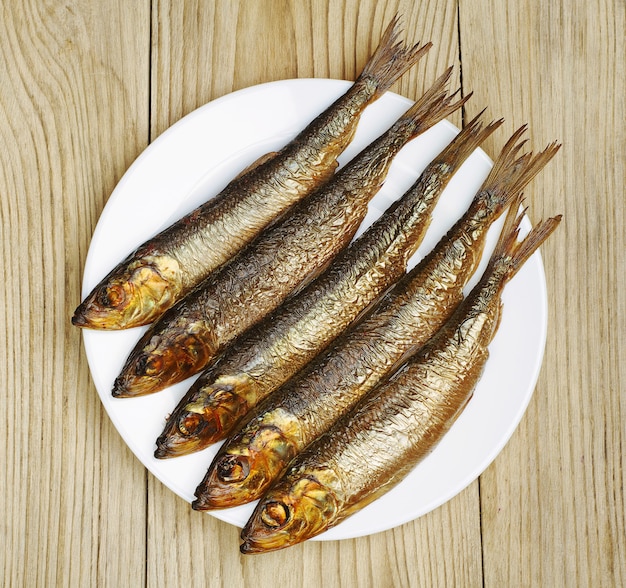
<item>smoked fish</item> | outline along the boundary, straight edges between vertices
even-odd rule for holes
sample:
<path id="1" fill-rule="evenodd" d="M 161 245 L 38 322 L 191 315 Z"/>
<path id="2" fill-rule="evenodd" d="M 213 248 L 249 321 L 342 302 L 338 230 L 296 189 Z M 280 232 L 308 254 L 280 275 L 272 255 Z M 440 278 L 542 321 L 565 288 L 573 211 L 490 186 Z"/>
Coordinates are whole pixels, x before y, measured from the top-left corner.
<path id="1" fill-rule="evenodd" d="M 205 371 L 193 385 L 169 417 L 163 433 L 157 440 L 156 458 L 172 457 L 199 450 L 227 436 L 243 415 L 302 368 L 374 302 L 405 273 L 408 261 L 422 241 L 430 222 L 431 213 L 448 182 L 465 160 L 503 121 L 498 121 L 483 127 L 480 113 L 453 140 L 426 168 L 414 184 L 367 230 L 336 258 L 320 277 L 256 326 L 224 354 L 216 365 Z"/>
<path id="2" fill-rule="evenodd" d="M 85 328 L 116 330 L 150 324 L 209 275 L 247 245 L 266 227 L 294 204 L 326 182 L 335 172 L 338 157 L 353 139 L 362 111 L 377 99 L 406 71 L 420 60 L 430 47 L 430 43 L 408 47 L 399 41 L 399 20 L 396 16 L 387 28 L 378 47 L 353 85 L 281 150 L 275 154 L 268 154 L 232 181 L 217 195 L 141 245 L 109 272 L 76 309 L 72 319 L 74 325 Z"/>
<path id="3" fill-rule="evenodd" d="M 276 223 L 266 229 L 245 249 L 206 279 L 153 323 L 131 352 L 113 388 L 113 396 L 128 397 L 152 393 L 185 379 L 205 369 L 229 343 L 276 308 L 295 290 L 315 278 L 352 239 L 366 215 L 369 200 L 377 193 L 395 156 L 404 145 L 461 106 L 467 98 L 457 99 L 446 90 L 453 69 L 449 68 L 422 97 L 384 133 L 341 169 L 321 188 L 294 206 Z"/>
<path id="4" fill-rule="evenodd" d="M 509 214 L 501 238 L 486 270 L 478 284 L 434 337 L 402 366 L 390 379 L 373 390 L 320 437 L 294 459 L 285 474 L 260 501 L 242 532 L 241 552 L 245 554 L 268 552 L 295 544 L 317 535 L 358 511 L 394 487 L 437 445 L 470 400 L 488 357 L 488 347 L 498 327 L 501 311 L 501 294 L 506 283 L 558 225 L 561 217 L 555 217 L 537 226 L 522 241 L 518 241 L 520 215 L 516 218 Z"/>
<path id="5" fill-rule="evenodd" d="M 463 297 L 462 290 L 476 269 L 482 256 L 488 229 L 506 206 L 518 211 L 520 191 L 556 153 L 558 146 L 552 144 L 534 158 L 528 154 L 517 157 L 523 127 L 512 136 L 503 149 L 491 173 L 475 197 L 468 210 L 427 256 L 392 289 L 375 309 L 297 376 L 268 397 L 245 417 L 245 422 L 221 447 L 197 490 L 193 507 L 198 510 L 235 506 L 259 498 L 285 469 L 292 458 L 322 433 L 401 363 L 404 357 L 427 342 L 449 317 Z"/>

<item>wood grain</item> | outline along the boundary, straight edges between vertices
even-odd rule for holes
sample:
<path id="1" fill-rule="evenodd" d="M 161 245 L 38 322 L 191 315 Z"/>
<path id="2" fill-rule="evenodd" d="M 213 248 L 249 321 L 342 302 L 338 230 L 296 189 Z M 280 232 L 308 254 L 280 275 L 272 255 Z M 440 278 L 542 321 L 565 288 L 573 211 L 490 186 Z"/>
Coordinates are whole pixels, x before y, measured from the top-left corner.
<path id="1" fill-rule="evenodd" d="M 0 583 L 5 586 L 561 586 L 626 586 L 624 427 L 626 300 L 624 293 L 626 120 L 625 7 L 623 2 L 571 0 L 567 2 L 460 0 L 345 0 L 163 0 L 97 3 L 84 0 L 8 0 L 0 5 L 0 241 L 2 281 L 0 287 L 0 496 L 6 511 L 0 518 Z M 532 401 L 510 443 L 478 480 L 443 506 L 417 520 L 387 532 L 342 542 L 312 542 L 265 556 L 239 556 L 237 529 L 192 509 L 149 474 L 128 449 L 102 409 L 89 375 L 79 332 L 68 321 L 79 299 L 81 278 L 91 234 L 111 191 L 137 155 L 171 124 L 208 101 L 252 84 L 293 77 L 355 78 L 394 13 L 402 13 L 406 39 L 435 43 L 427 57 L 392 89 L 414 100 L 445 66 L 455 64 L 464 95 L 473 90 L 467 116 L 488 105 L 490 114 L 507 122 L 485 145 L 492 156 L 517 126 L 529 122 L 529 145 L 535 150 L 556 139 L 564 143 L 559 155 L 526 191 L 532 220 L 563 211 L 564 223 L 542 250 L 546 269 L 550 318 L 544 363 Z"/>
<path id="2" fill-rule="evenodd" d="M 381 4 L 353 2 L 268 2 L 217 3 L 193 5 L 159 2 L 153 20 L 159 23 L 158 34 L 153 37 L 153 54 L 158 56 L 153 82 L 153 120 L 164 121 L 155 128 L 155 135 L 161 132 L 174 120 L 221 94 L 257 83 L 295 77 L 324 77 L 354 79 L 375 47 L 386 24 L 397 10 L 402 12 L 408 41 L 437 39 L 436 45 L 428 54 L 425 65 L 419 63 L 394 89 L 414 99 L 450 64 L 458 63 L 456 10 L 454 2 L 440 3 L 441 12 L 436 11 L 433 3 L 422 3 L 418 9 L 407 3 L 387 3 L 381 11 Z M 229 585 L 231 581 L 243 586 L 271 585 L 380 586 L 392 581 L 399 586 L 409 586 L 416 578 L 414 572 L 419 572 L 421 585 L 432 586 L 448 578 L 442 567 L 426 565 L 418 570 L 414 567 L 417 554 L 429 540 L 459 563 L 450 574 L 465 585 L 480 585 L 480 543 L 477 490 L 465 492 L 440 511 L 400 529 L 369 538 L 323 544 L 314 542 L 296 547 L 289 553 L 269 554 L 261 558 L 238 556 L 238 531 L 195 512 L 151 478 L 149 485 L 148 585 L 170 585 L 195 565 L 199 574 L 192 580 L 200 587 L 210 578 L 218 585 Z M 168 72 L 184 70 L 186 63 L 204 63 L 200 71 L 223 71 L 222 61 L 229 63 L 232 78 L 191 76 L 191 87 L 174 85 Z M 222 39 L 234 36 L 236 43 L 227 43 L 223 55 L 221 45 L 194 38 L 196 21 L 211 22 L 211 36 Z M 194 536 L 191 551 L 188 542 L 165 544 L 157 538 L 164 528 L 183 529 Z M 234 20 L 221 22 L 225 3 Z M 271 30 L 278 30 L 281 34 L 267 35 Z M 217 88 L 216 79 L 225 84 Z M 222 571 L 216 578 L 216 567 Z M 226 550 L 231 557 L 223 558 Z"/>
<path id="3" fill-rule="evenodd" d="M 544 365 L 531 405 L 511 443 L 480 479 L 485 581 L 487 585 L 584 586 L 614 586 L 626 584 L 626 556 L 624 502 L 624 368 L 625 364 L 624 261 L 624 164 L 626 160 L 626 110 L 624 106 L 625 82 L 624 3 L 602 2 L 549 3 L 527 0 L 518 3 L 462 2 L 460 15 L 463 80 L 509 122 L 503 133 L 526 121 L 530 126 L 530 142 L 536 150 L 555 138 L 564 143 L 559 155 L 532 184 L 527 194 L 532 219 L 564 212 L 564 224 L 543 249 L 549 292 L 549 333 Z"/>
<path id="4" fill-rule="evenodd" d="M 0 487 L 5 507 L 0 542 L 0 569 L 4 586 L 119 585 L 119 580 L 143 583 L 145 544 L 145 474 L 122 443 L 102 409 L 88 374 L 79 334 L 68 322 L 80 292 L 81 274 L 93 228 L 108 195 L 129 164 L 147 144 L 149 6 L 144 2 L 129 7 L 113 1 L 100 9 L 92 3 L 7 2 L 1 8 L 2 83 L 0 87 L 0 165 L 2 278 L 0 289 L 2 314 L 1 415 L 0 428 L 2 473 Z"/>

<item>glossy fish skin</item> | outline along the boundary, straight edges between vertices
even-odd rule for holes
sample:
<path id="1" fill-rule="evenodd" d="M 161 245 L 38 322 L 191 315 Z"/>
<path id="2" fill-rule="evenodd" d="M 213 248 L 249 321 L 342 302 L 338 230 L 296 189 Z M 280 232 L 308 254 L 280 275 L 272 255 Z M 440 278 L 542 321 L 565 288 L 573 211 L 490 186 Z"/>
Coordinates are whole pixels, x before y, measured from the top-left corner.
<path id="1" fill-rule="evenodd" d="M 483 128 L 479 114 L 427 167 L 412 187 L 385 212 L 381 218 L 334 261 L 324 274 L 306 289 L 285 303 L 274 313 L 229 349 L 216 366 L 209 369 L 195 382 L 168 419 L 163 433 L 157 440 L 156 458 L 172 457 L 199 450 L 225 437 L 249 409 L 292 376 L 372 304 L 405 272 L 407 262 L 421 242 L 429 224 L 431 212 L 452 175 L 483 140 L 499 126 L 500 121 Z"/>
<path id="2" fill-rule="evenodd" d="M 462 299 L 462 290 L 481 260 L 488 229 L 505 207 L 510 205 L 521 189 L 557 152 L 554 144 L 534 158 L 528 155 L 517 157 L 523 127 L 511 137 L 494 166 L 495 172 L 488 177 L 469 209 L 430 253 L 390 291 L 377 308 L 360 323 L 346 333 L 326 352 L 308 366 L 303 373 L 276 391 L 247 416 L 244 423 L 222 446 L 197 490 L 194 508 L 204 509 L 234 506 L 257 499 L 286 468 L 290 459 L 321 434 L 399 364 L 405 356 L 424 344 L 442 325 Z"/>
<path id="3" fill-rule="evenodd" d="M 252 244 L 219 270 L 211 275 L 150 327 L 131 352 L 113 388 L 113 396 L 126 397 L 152 393 L 185 379 L 204 369 L 229 343 L 280 305 L 292 292 L 314 278 L 350 242 L 366 215 L 368 202 L 378 191 L 395 156 L 406 143 L 459 107 L 463 100 L 455 102 L 446 90 L 451 68 L 387 131 L 347 164 L 324 186 L 291 209 L 279 222 L 265 230 Z"/>
<path id="4" fill-rule="evenodd" d="M 387 28 L 379 46 L 358 78 L 348 91 L 323 112 L 277 154 L 264 160 L 236 178 L 219 194 L 140 246 L 108 274 L 93 290 L 77 308 L 71 321 L 75 326 L 94 329 L 123 329 L 151 323 L 211 273 L 251 242 L 262 230 L 294 204 L 326 182 L 335 171 L 338 158 L 353 138 L 360 116 L 366 107 L 380 97 L 402 74 L 419 61 L 431 45 L 407 47 L 398 41 L 399 23 L 396 16 Z"/>
<path id="5" fill-rule="evenodd" d="M 300 368 L 298 363 L 293 364 L 293 349 L 298 350 L 297 339 L 283 338 L 283 322 L 288 326 L 294 315 L 280 310 L 270 321 L 266 321 L 225 356 L 219 364 L 201 376 L 174 411 L 157 443 L 156 456 L 161 458 L 174 456 L 201 449 L 222 438 L 251 407 L 289 377 L 294 372 L 284 372 L 285 368 Z M 441 254 L 422 271 L 425 276 L 437 274 L 437 263 L 441 266 L 440 272 L 451 271 L 448 281 L 438 277 L 427 283 L 426 294 L 419 294 L 424 299 L 431 288 L 435 301 L 446 292 L 453 290 L 461 278 L 454 273 L 461 266 L 473 273 L 470 258 L 477 262 L 481 254 L 480 243 L 489 224 L 507 204 L 514 191 L 510 189 L 517 181 L 519 190 L 554 153 L 554 148 L 549 149 L 530 166 L 522 166 L 528 155 L 516 160 L 514 155 L 520 147 L 516 142 L 524 131 L 523 127 L 511 139 L 496 162 L 495 169 L 485 184 L 485 190 L 477 198 L 466 218 L 466 229 L 461 220 L 447 238 L 453 242 L 449 249 L 452 253 Z M 425 261 L 411 273 L 412 275 L 425 266 Z M 473 245 L 475 249 L 473 256 L 466 252 L 471 251 Z M 478 230 L 482 222 L 483 230 Z"/>
<path id="6" fill-rule="evenodd" d="M 558 225 L 559 216 L 537 226 L 521 243 L 517 241 L 517 224 L 507 222 L 497 250 L 479 283 L 438 333 L 389 380 L 373 390 L 351 411 L 338 420 L 329 431 L 308 447 L 293 460 L 286 474 L 262 498 L 242 532 L 241 553 L 260 553 L 283 548 L 306 540 L 339 523 L 394 487 L 437 445 L 470 400 L 488 357 L 488 346 L 498 328 L 501 309 L 501 294 L 505 285 L 527 259 Z"/>

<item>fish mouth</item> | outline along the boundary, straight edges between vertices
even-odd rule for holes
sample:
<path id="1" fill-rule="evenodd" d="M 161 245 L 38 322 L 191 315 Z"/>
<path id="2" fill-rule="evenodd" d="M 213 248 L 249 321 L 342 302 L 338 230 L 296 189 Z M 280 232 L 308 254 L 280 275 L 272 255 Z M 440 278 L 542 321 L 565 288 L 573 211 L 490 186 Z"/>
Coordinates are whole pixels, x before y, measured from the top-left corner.
<path id="1" fill-rule="evenodd" d="M 149 394 L 156 392 L 162 389 L 158 385 L 159 382 L 147 377 L 139 378 L 135 378 L 125 375 L 120 375 L 114 382 L 111 392 L 112 396 L 116 398 L 132 398 Z"/>
<path id="2" fill-rule="evenodd" d="M 158 459 L 164 459 L 183 456 L 203 449 L 211 443 L 204 443 L 202 439 L 194 438 L 188 439 L 174 432 L 160 436 L 156 441 L 156 448 L 153 456 Z"/>
<path id="3" fill-rule="evenodd" d="M 262 552 L 263 550 L 259 548 L 251 542 L 245 539 L 240 546 L 240 552 L 245 555 L 250 554 L 257 554 Z"/>
<path id="4" fill-rule="evenodd" d="M 290 544 L 286 543 L 282 545 L 278 545 L 270 547 L 261 545 L 250 539 L 244 539 L 240 545 L 240 552 L 244 555 L 252 555 L 270 552 L 285 548 L 290 546 Z"/>
<path id="5" fill-rule="evenodd" d="M 129 398 L 135 395 L 129 392 L 128 387 L 125 382 L 122 378 L 118 377 L 115 381 L 111 392 L 112 396 L 116 398 Z"/>
<path id="6" fill-rule="evenodd" d="M 71 319 L 72 325 L 81 328 L 104 330 L 110 328 L 106 321 L 97 320 L 97 316 L 89 316 L 94 314 L 94 313 L 87 304 L 83 303 L 78 307 L 77 307 Z"/>
<path id="7" fill-rule="evenodd" d="M 75 326 L 83 328 L 90 326 L 89 322 L 83 314 L 77 309 L 74 314 L 71 318 L 71 323 Z"/>
<path id="8" fill-rule="evenodd" d="M 112 395 L 117 398 L 127 398 L 151 394 L 162 390 L 179 381 L 171 376 L 171 370 L 162 369 L 166 359 L 159 355 L 135 351 L 130 355 L 120 373 L 114 382 L 112 389 Z M 149 336 L 150 330 L 138 343 L 136 348 L 141 348 L 145 338 Z"/>
<path id="9" fill-rule="evenodd" d="M 259 515 L 256 512 L 242 531 L 241 535 L 240 552 L 245 555 L 251 555 L 271 552 L 283 549 L 305 541 L 308 537 L 300 537 L 298 532 L 294 529 L 290 529 L 288 524 L 283 528 L 268 529 L 261 523 L 254 519 Z"/>
<path id="10" fill-rule="evenodd" d="M 166 459 L 176 457 L 185 453 L 176 450 L 180 447 L 179 446 L 171 443 L 168 438 L 163 440 L 160 437 L 156 442 L 156 448 L 154 452 L 154 457 L 158 459 Z"/>
<path id="11" fill-rule="evenodd" d="M 158 459 L 164 459 L 176 457 L 185 454 L 181 445 L 184 440 L 174 431 L 165 431 L 156 439 L 156 448 L 154 452 L 154 457 Z"/>
<path id="12" fill-rule="evenodd" d="M 219 494 L 209 491 L 204 491 L 196 495 L 196 499 L 192 503 L 192 509 L 198 511 L 204 511 L 215 510 L 237 506 L 240 502 L 233 502 L 226 494 Z"/>

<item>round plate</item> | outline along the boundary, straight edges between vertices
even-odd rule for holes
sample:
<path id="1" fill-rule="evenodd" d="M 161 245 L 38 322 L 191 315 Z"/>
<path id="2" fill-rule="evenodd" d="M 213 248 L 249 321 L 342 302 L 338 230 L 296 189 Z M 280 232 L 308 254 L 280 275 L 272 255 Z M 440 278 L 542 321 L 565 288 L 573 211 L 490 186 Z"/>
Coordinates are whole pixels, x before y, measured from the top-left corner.
<path id="1" fill-rule="evenodd" d="M 83 294 L 87 294 L 116 263 L 141 243 L 220 191 L 240 171 L 264 153 L 280 148 L 349 86 L 349 82 L 324 79 L 296 79 L 259 85 L 224 96 L 190 113 L 156 139 L 128 169 L 105 206 L 93 236 L 84 271 Z M 398 487 L 317 539 L 351 538 L 386 530 L 415 519 L 447 501 L 476 479 L 502 449 L 521 419 L 532 394 L 542 361 L 546 332 L 546 286 L 541 258 L 537 252 L 504 290 L 504 310 L 500 328 L 490 348 L 491 356 L 471 402 L 441 443 Z M 189 503 L 217 449 L 217 445 L 194 454 L 164 461 L 153 458 L 156 439 L 166 419 L 193 380 L 188 380 L 159 393 L 134 399 L 113 399 L 111 387 L 127 356 L 146 327 L 114 332 L 82 331 L 92 378 L 112 422 L 135 455 L 161 482 Z M 405 146 L 394 161 L 384 186 L 372 201 L 362 231 L 413 183 L 427 164 L 459 131 L 445 120 Z M 436 208 L 426 239 L 411 261 L 412 267 L 439 239 L 463 213 L 491 168 L 491 160 L 478 148 L 454 176 Z M 388 127 L 413 103 L 390 91 L 365 110 L 354 139 L 339 161 L 345 163 Z M 245 525 L 254 504 L 210 513 L 218 518 L 238 526 Z M 491 228 L 482 264 L 467 290 L 476 282 L 494 245 L 503 219 Z"/>

